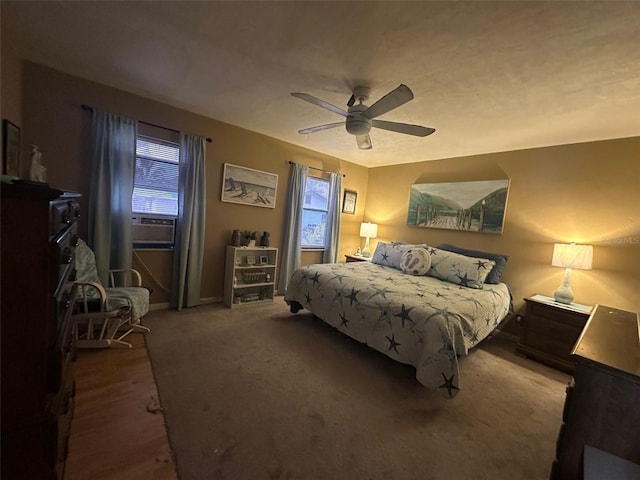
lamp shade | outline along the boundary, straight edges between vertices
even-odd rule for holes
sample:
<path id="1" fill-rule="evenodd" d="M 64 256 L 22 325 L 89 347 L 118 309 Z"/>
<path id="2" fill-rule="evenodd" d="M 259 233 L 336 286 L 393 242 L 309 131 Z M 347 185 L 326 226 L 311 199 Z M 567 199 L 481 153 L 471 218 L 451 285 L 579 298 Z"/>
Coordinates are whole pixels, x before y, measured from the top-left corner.
<path id="1" fill-rule="evenodd" d="M 377 237 L 378 225 L 373 223 L 367 222 L 365 223 L 361 223 L 360 232 L 360 236 L 363 237 L 371 238 L 375 238 Z"/>
<path id="2" fill-rule="evenodd" d="M 593 249 L 592 245 L 578 245 L 573 243 L 569 244 L 560 244 L 556 243 L 554 246 L 552 261 L 552 266 L 576 269 L 592 269 Z"/>

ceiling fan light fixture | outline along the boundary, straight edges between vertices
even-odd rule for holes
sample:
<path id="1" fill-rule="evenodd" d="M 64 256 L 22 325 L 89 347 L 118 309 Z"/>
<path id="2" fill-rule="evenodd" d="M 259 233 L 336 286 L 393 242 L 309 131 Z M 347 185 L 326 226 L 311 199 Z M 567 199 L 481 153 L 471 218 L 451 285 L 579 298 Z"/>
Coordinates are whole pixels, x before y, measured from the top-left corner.
<path id="1" fill-rule="evenodd" d="M 362 135 L 366 135 L 370 132 L 371 128 L 371 120 L 361 118 L 348 116 L 346 123 L 346 129 L 348 133 L 358 136 Z"/>
<path id="2" fill-rule="evenodd" d="M 357 145 L 360 150 L 368 150 L 372 149 L 372 145 L 371 140 L 369 135 L 365 135 L 360 135 L 355 137 Z"/>
<path id="3" fill-rule="evenodd" d="M 364 111 L 369 108 L 361 103 L 348 108 L 348 114 L 345 125 L 347 132 L 353 135 L 359 136 L 368 134 L 372 127 L 372 121 L 361 114 Z"/>

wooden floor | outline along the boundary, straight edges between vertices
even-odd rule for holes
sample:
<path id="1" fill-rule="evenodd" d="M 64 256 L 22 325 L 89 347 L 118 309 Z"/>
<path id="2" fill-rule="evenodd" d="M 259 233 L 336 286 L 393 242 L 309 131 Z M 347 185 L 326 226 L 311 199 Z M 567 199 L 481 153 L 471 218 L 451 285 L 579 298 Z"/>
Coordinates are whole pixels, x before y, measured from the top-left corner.
<path id="1" fill-rule="evenodd" d="M 137 333 L 128 336 L 127 340 L 134 345 L 131 349 L 80 350 L 74 366 L 76 383 L 75 410 L 72 422 L 68 457 L 65 470 L 64 480 L 125 480 L 132 479 L 176 480 L 177 476 L 169 445 L 162 412 L 152 413 L 158 406 L 158 397 L 143 334 Z"/>

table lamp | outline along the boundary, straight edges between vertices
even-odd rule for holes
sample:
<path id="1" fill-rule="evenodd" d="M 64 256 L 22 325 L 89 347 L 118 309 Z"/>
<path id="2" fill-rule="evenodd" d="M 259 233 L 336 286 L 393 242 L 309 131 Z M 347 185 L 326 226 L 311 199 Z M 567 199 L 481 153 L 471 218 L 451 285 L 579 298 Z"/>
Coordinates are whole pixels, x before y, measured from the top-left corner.
<path id="1" fill-rule="evenodd" d="M 565 304 L 569 304 L 573 302 L 573 292 L 570 286 L 571 268 L 584 269 L 592 269 L 593 249 L 592 245 L 578 245 L 574 243 L 568 244 L 560 244 L 556 243 L 554 246 L 552 261 L 553 266 L 566 268 L 565 275 L 562 283 L 554 293 L 554 297 L 555 301 Z"/>
<path id="2" fill-rule="evenodd" d="M 362 257 L 370 257 L 371 255 L 369 243 L 371 238 L 376 238 L 377 236 L 378 225 L 370 222 L 361 223 L 360 232 L 360 236 L 366 238 L 365 245 L 362 251 Z"/>

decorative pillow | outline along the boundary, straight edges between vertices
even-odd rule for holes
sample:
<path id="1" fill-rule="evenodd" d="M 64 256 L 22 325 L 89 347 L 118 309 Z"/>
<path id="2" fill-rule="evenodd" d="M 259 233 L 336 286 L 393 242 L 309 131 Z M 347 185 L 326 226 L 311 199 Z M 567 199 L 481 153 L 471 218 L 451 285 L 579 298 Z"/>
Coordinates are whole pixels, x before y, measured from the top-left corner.
<path id="1" fill-rule="evenodd" d="M 484 283 L 495 284 L 500 283 L 502 275 L 506 266 L 509 257 L 506 255 L 462 248 L 449 244 L 440 244 L 437 248 L 448 251 L 461 254 L 469 257 L 480 258 L 484 258 L 495 261 L 495 265 L 489 273 Z"/>
<path id="2" fill-rule="evenodd" d="M 431 257 L 431 266 L 427 275 L 459 285 L 472 288 L 482 289 L 486 278 L 496 262 L 485 258 L 474 258 L 436 248 L 429 248 L 429 253 Z"/>
<path id="3" fill-rule="evenodd" d="M 376 249 L 372 257 L 372 263 L 392 267 L 400 270 L 400 265 L 402 254 L 407 250 L 416 247 L 426 248 L 428 246 L 424 244 L 415 245 L 403 242 L 392 242 L 388 243 L 382 242 L 378 242 Z"/>
<path id="4" fill-rule="evenodd" d="M 431 265 L 431 259 L 427 249 L 420 247 L 407 249 L 401 256 L 400 268 L 404 273 L 414 275 L 425 275 L 428 271 Z"/>

